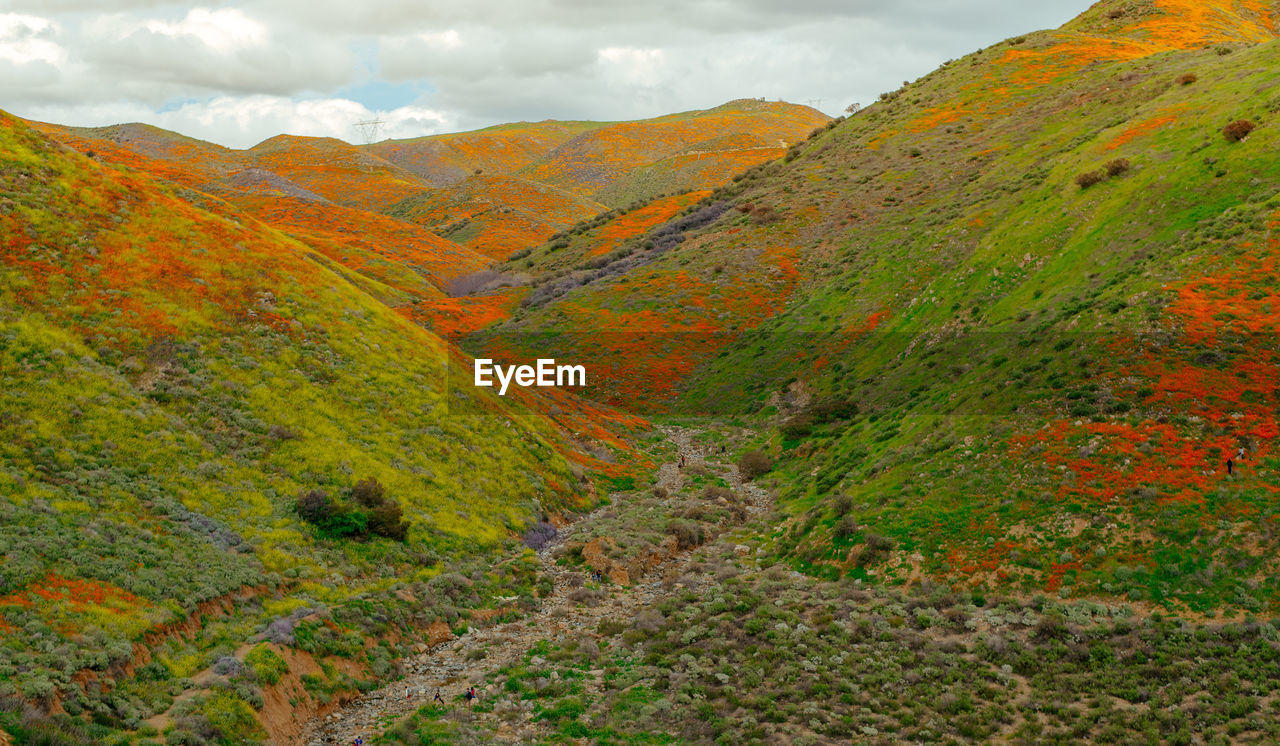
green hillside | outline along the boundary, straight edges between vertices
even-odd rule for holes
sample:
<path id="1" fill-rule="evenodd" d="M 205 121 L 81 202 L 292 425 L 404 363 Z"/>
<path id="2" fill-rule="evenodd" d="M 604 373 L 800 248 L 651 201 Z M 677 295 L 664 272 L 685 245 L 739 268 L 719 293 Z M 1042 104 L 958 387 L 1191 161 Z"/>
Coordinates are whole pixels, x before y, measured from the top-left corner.
<path id="1" fill-rule="evenodd" d="M 390 623 L 406 646 L 437 620 L 454 625 L 461 606 L 489 604 L 493 593 L 528 594 L 532 586 L 518 563 L 485 569 L 485 558 L 512 544 L 541 513 L 575 508 L 588 502 L 580 462 L 549 419 L 514 405 L 481 398 L 455 385 L 470 372 L 450 348 L 329 269 L 306 247 L 223 205 L 199 209 L 148 177 L 104 166 L 59 146 L 5 114 L 0 121 L 0 450 L 0 692 L 116 727 L 137 727 L 141 719 L 163 711 L 197 674 L 267 629 L 286 628 L 269 638 L 321 656 L 357 653 L 366 675 L 384 675 L 399 650 L 385 639 Z M 461 601 L 423 591 L 441 571 L 475 561 L 480 569 L 464 582 L 479 595 Z M 354 688 L 355 680 L 335 669 L 320 680 L 331 691 Z M 327 495 L 327 507 L 304 519 L 300 495 Z M 386 491 L 383 498 L 353 487 L 372 478 Z M 203 716 L 218 717 L 216 697 Z M 294 637 L 295 626 L 319 637 Z"/>
<path id="2" fill-rule="evenodd" d="M 1273 156 L 1280 99 L 1280 49 L 1261 9 L 1217 3 L 1209 26 L 1200 8 L 1103 2 L 1064 29 L 1018 37 L 953 62 L 791 149 L 785 160 L 757 167 L 678 216 L 600 257 L 566 268 L 552 243 L 512 267 L 541 273 L 524 307 L 508 325 L 487 329 L 468 343 L 474 349 L 517 345 L 536 333 L 555 332 L 596 364 L 641 370 L 620 398 L 693 414 L 758 413 L 776 426 L 761 446 L 780 461 L 775 478 L 792 518 L 777 530 L 778 549 L 813 572 L 905 582 L 925 574 L 981 589 L 1110 597 L 1186 610 L 1275 611 L 1280 600 L 1275 568 L 1276 294 L 1280 168 Z M 1228 479 L 1224 462 L 1245 450 L 1242 468 Z M 1254 127 L 1245 138 L 1227 128 L 1240 120 Z M 611 348 L 597 330 L 629 339 Z"/>

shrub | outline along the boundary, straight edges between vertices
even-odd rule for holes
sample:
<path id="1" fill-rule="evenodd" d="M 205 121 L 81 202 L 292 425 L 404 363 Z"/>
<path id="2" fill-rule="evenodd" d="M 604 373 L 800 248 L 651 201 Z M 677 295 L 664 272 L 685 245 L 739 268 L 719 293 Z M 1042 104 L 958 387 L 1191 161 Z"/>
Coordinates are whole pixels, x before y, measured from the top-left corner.
<path id="1" fill-rule="evenodd" d="M 757 449 L 743 454 L 738 461 L 738 467 L 743 477 L 748 480 L 753 480 L 773 469 L 773 460 Z"/>
<path id="2" fill-rule="evenodd" d="M 1035 629 L 1035 636 L 1041 639 L 1060 639 L 1065 637 L 1068 632 L 1065 619 L 1060 613 L 1055 612 L 1051 612 L 1043 615 L 1038 622 Z"/>
<path id="3" fill-rule="evenodd" d="M 892 551 L 894 543 L 891 539 L 869 531 L 864 538 L 865 546 L 857 558 L 857 565 L 864 567 L 873 565 L 884 559 Z"/>
<path id="4" fill-rule="evenodd" d="M 1120 158 L 1111 161 L 1106 164 L 1105 169 L 1108 176 L 1115 177 L 1123 174 L 1131 169 L 1131 164 L 1129 160 L 1124 158 Z"/>
<path id="5" fill-rule="evenodd" d="M 334 500 L 321 490 L 311 490 L 299 496 L 295 508 L 300 517 L 317 527 L 322 535 L 328 538 L 363 537 L 372 534 L 403 542 L 407 537 L 408 525 L 403 519 L 403 510 L 397 502 L 387 497 L 381 484 L 375 478 L 367 478 L 357 483 L 351 490 L 351 496 L 359 507 L 350 506 Z"/>
<path id="6" fill-rule="evenodd" d="M 266 645 L 258 645 L 248 652 L 245 658 L 245 662 L 253 671 L 258 682 L 267 685 L 275 685 L 288 671 L 288 666 L 284 659 Z"/>
<path id="7" fill-rule="evenodd" d="M 407 539 L 408 525 L 403 519 L 403 510 L 399 504 L 393 501 L 387 501 L 372 510 L 369 517 L 368 524 L 369 531 L 376 535 L 402 542 Z"/>
<path id="8" fill-rule="evenodd" d="M 351 495 L 354 500 L 361 505 L 372 508 L 383 505 L 385 496 L 385 489 L 373 476 L 360 481 L 352 488 Z"/>
<path id="9" fill-rule="evenodd" d="M 858 413 L 857 403 L 850 400 L 834 397 L 823 400 L 812 405 L 809 410 L 816 423 L 822 424 L 851 418 Z"/>
<path id="10" fill-rule="evenodd" d="M 606 594 L 601 591 L 585 588 L 577 588 L 568 594 L 568 600 L 575 604 L 581 604 L 593 607 L 597 605 Z"/>
<path id="11" fill-rule="evenodd" d="M 1079 174 L 1075 180 L 1078 186 L 1082 189 L 1086 189 L 1095 185 L 1103 181 L 1105 177 L 1103 171 L 1091 171 Z"/>
<path id="12" fill-rule="evenodd" d="M 1198 76 L 1193 73 L 1185 73 L 1177 78 L 1177 83 L 1184 86 L 1192 85 L 1198 81 Z"/>
<path id="13" fill-rule="evenodd" d="M 812 432 L 814 425 L 814 420 L 813 416 L 807 413 L 801 413 L 788 418 L 783 424 L 780 431 L 784 438 L 788 440 L 799 440 L 805 438 Z"/>
<path id="14" fill-rule="evenodd" d="M 752 222 L 757 225 L 767 225 L 781 221 L 783 217 L 781 213 L 771 206 L 763 205 L 765 206 L 756 206 L 751 215 Z"/>
<path id="15" fill-rule="evenodd" d="M 557 537 L 557 530 L 555 526 L 545 521 L 540 521 L 528 529 L 524 536 L 523 541 L 526 546 L 535 551 L 539 551 Z"/>
<path id="16" fill-rule="evenodd" d="M 336 512 L 339 508 L 323 490 L 309 490 L 300 495 L 297 501 L 296 510 L 300 516 L 307 522 L 318 525 Z"/>
<path id="17" fill-rule="evenodd" d="M 1256 125 L 1250 121 L 1241 119 L 1231 123 L 1225 127 L 1223 132 L 1226 139 L 1230 142 L 1239 142 L 1243 140 L 1252 132 L 1256 129 Z"/>
<path id="18" fill-rule="evenodd" d="M 708 485 L 704 490 L 703 495 L 703 499 L 710 500 L 714 500 L 721 499 L 732 502 L 734 497 L 732 491 L 724 487 L 716 485 Z"/>
<path id="19" fill-rule="evenodd" d="M 666 621 L 661 612 L 653 609 L 643 609 L 633 617 L 633 624 L 634 628 L 640 631 L 650 633 L 659 631 L 665 626 Z"/>
<path id="20" fill-rule="evenodd" d="M 689 521 L 681 520 L 675 520 L 668 524 L 666 532 L 676 537 L 679 550 L 686 550 L 702 545 L 704 539 L 702 528 L 698 525 Z"/>
<path id="21" fill-rule="evenodd" d="M 214 672 L 220 675 L 227 676 L 235 676 L 243 674 L 244 669 L 244 665 L 236 658 L 232 655 L 227 655 L 219 658 L 215 663 L 213 667 Z"/>
<path id="22" fill-rule="evenodd" d="M 858 531 L 859 527 L 855 519 L 851 516 L 846 515 L 835 525 L 834 534 L 835 538 L 841 540 L 846 541 L 852 538 Z"/>
<path id="23" fill-rule="evenodd" d="M 847 495 L 838 495 L 833 504 L 833 510 L 836 517 L 839 518 L 846 516 L 851 512 L 853 506 L 853 502 L 851 497 Z"/>

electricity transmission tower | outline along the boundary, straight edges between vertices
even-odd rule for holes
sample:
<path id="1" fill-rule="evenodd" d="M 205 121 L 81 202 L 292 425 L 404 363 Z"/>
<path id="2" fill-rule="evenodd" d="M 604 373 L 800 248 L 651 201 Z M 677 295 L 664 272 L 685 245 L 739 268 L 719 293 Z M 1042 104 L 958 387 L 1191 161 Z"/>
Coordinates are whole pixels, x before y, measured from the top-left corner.
<path id="1" fill-rule="evenodd" d="M 360 133 L 365 145 L 370 145 L 377 141 L 380 129 L 384 123 L 381 119 L 371 119 L 373 120 L 358 121 L 354 125 Z"/>

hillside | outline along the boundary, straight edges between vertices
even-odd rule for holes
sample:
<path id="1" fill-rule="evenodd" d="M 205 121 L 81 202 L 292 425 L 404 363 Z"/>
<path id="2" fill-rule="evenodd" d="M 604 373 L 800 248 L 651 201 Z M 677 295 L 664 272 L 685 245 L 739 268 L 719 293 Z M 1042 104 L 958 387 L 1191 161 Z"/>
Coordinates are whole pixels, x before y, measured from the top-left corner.
<path id="1" fill-rule="evenodd" d="M 140 124 L 88 129 L 33 123 L 34 128 L 96 160 L 138 170 L 183 188 L 179 196 L 198 206 L 216 211 L 242 211 L 298 239 L 351 273 L 347 276 L 392 306 L 404 306 L 420 300 L 440 298 L 444 286 L 454 278 L 481 270 L 490 260 L 426 230 L 371 210 L 368 200 L 399 200 L 405 193 L 422 188 L 411 175 L 339 141 L 279 137 L 246 151 L 237 151 Z"/>
<path id="2" fill-rule="evenodd" d="M 555 242 L 510 265 L 535 276 L 535 283 L 513 321 L 478 332 L 466 345 L 473 350 L 509 350 L 548 332 L 600 369 L 629 371 L 603 397 L 641 411 L 769 415 L 778 429 L 760 445 L 780 461 L 776 479 L 792 519 L 779 529 L 778 544 L 799 566 L 819 574 L 907 581 L 925 574 L 977 589 L 1115 598 L 1188 611 L 1275 612 L 1280 598 L 1274 579 L 1275 409 L 1274 272 L 1280 179 L 1272 152 L 1280 93 L 1274 7 L 1263 3 L 1101 3 L 1063 29 L 1018 37 L 957 60 L 791 149 L 784 161 L 758 167 L 647 233 L 595 258 L 587 230 L 568 240 L 578 260 L 567 264 Z M 1241 119 L 1256 127 L 1246 138 L 1223 130 Z M 1228 478 L 1224 462 L 1245 450 L 1242 469 Z"/>
<path id="3" fill-rule="evenodd" d="M 754 99 L 637 122 L 536 122 L 362 146 L 285 134 L 240 152 L 138 124 L 83 130 L 0 118 L 0 744 L 370 743 L 1273 743 L 1280 731 L 1280 141 L 1280 0 L 1103 0 L 1061 28 L 1013 37 L 946 64 L 845 119 Z M 524 362 L 550 354 L 590 370 L 587 391 L 492 395 L 472 387 L 472 357 Z"/>
<path id="4" fill-rule="evenodd" d="M 603 205 L 558 188 L 515 176 L 496 174 L 475 174 L 450 187 L 418 195 L 393 205 L 389 211 L 391 216 L 428 229 L 496 260 L 501 260 L 557 232 L 606 210 Z"/>
<path id="5" fill-rule="evenodd" d="M 292 647 L 264 657 L 330 656 L 337 650 L 368 650 L 357 667 L 310 666 L 321 689 L 295 695 L 316 708 L 368 677 L 386 675 L 399 651 L 496 596 L 529 594 L 532 583 L 517 560 L 498 566 L 487 564 L 546 512 L 578 509 L 593 499 L 583 465 L 616 474 L 621 468 L 578 450 L 596 442 L 581 434 L 573 442 L 547 417 L 518 404 L 470 393 L 448 383 L 470 375 L 458 353 L 337 273 L 310 248 L 230 208 L 203 210 L 148 176 L 95 163 L 4 114 L 0 120 L 0 429 L 0 630 L 0 699 L 15 693 L 52 711 L 91 715 L 99 724 L 132 729 L 182 696 L 189 720 L 229 718 L 250 735 L 259 728 L 245 694 L 201 689 L 207 670 L 248 642 L 264 639 Z M 431 580 L 464 567 L 467 598 L 423 604 Z M 331 507 L 308 519 L 300 497 L 310 493 Z M 353 488 L 372 478 L 387 497 Z"/>
<path id="6" fill-rule="evenodd" d="M 536 245 L 582 221 L 615 209 L 633 209 L 657 198 L 719 187 L 744 168 L 780 157 L 788 144 L 799 140 L 829 119 L 811 108 L 787 104 L 741 100 L 710 109 L 639 121 L 614 123 L 548 122 L 532 125 L 510 125 L 466 134 L 378 144 L 375 151 L 430 180 L 449 182 L 439 190 L 410 197 L 389 209 L 390 214 L 425 226 L 498 261 Z"/>

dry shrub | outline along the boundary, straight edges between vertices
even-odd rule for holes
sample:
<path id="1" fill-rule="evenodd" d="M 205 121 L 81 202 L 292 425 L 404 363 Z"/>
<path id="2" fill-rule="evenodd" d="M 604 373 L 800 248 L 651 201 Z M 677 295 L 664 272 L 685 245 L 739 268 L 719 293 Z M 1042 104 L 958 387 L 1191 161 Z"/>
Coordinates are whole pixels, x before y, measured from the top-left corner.
<path id="1" fill-rule="evenodd" d="M 744 479 L 752 480 L 772 470 L 774 461 L 761 451 L 753 450 L 742 455 L 738 462 L 738 467 Z"/>
<path id="2" fill-rule="evenodd" d="M 1179 85 L 1188 86 L 1198 82 L 1198 76 L 1193 73 L 1185 73 L 1177 78 L 1177 82 Z"/>
<path id="3" fill-rule="evenodd" d="M 733 492 L 727 488 L 716 485 L 708 485 L 704 490 L 703 499 L 710 500 L 723 500 L 732 502 L 734 498 Z"/>
<path id="4" fill-rule="evenodd" d="M 572 591 L 568 594 L 568 599 L 575 604 L 582 604 L 588 606 L 596 606 L 606 594 L 602 592 L 586 588 L 579 588 Z"/>
<path id="5" fill-rule="evenodd" d="M 1092 171 L 1079 174 L 1075 180 L 1078 186 L 1082 189 L 1087 189 L 1097 184 L 1102 182 L 1105 178 L 1104 172 L 1100 171 Z"/>
<path id="6" fill-rule="evenodd" d="M 702 545 L 704 538 L 702 527 L 688 521 L 674 520 L 667 526 L 666 533 L 675 536 L 680 550 L 687 550 Z"/>
<path id="7" fill-rule="evenodd" d="M 665 626 L 666 622 L 665 617 L 658 611 L 651 609 L 643 609 L 633 617 L 633 627 L 639 631 L 652 633 L 660 630 Z"/>
<path id="8" fill-rule="evenodd" d="M 1256 129 L 1256 125 L 1250 121 L 1241 119 L 1231 123 L 1224 128 L 1223 133 L 1226 139 L 1230 142 L 1239 142 L 1243 140 Z"/>
<path id="9" fill-rule="evenodd" d="M 1111 161 L 1106 164 L 1105 169 L 1108 176 L 1115 177 L 1127 172 L 1131 169 L 1131 164 L 1129 160 L 1124 158 L 1120 158 Z"/>

